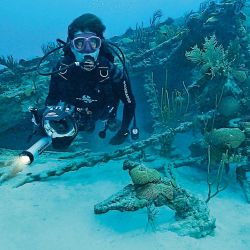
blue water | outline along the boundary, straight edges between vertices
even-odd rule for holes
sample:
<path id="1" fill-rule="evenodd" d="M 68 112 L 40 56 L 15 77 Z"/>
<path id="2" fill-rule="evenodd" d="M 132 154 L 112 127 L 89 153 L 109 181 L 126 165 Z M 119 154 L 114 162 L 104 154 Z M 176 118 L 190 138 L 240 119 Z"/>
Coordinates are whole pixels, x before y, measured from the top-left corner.
<path id="1" fill-rule="evenodd" d="M 136 23 L 148 25 L 150 18 L 155 10 L 161 9 L 163 12 L 163 18 L 172 17 L 176 18 L 183 15 L 183 13 L 198 9 L 201 0 L 177 0 L 173 1 L 169 0 L 127 0 L 123 1 L 109 0 L 75 0 L 71 1 L 65 0 L 40 0 L 36 1 L 30 0 L 1 0 L 0 17 L 0 32 L 1 36 L 0 43 L 0 55 L 13 55 L 19 59 L 23 58 L 26 59 L 42 55 L 41 45 L 48 42 L 54 41 L 58 38 L 66 39 L 67 27 L 72 20 L 84 13 L 89 12 L 96 14 L 102 19 L 106 26 L 106 37 L 123 34 L 129 26 L 135 29 Z"/>

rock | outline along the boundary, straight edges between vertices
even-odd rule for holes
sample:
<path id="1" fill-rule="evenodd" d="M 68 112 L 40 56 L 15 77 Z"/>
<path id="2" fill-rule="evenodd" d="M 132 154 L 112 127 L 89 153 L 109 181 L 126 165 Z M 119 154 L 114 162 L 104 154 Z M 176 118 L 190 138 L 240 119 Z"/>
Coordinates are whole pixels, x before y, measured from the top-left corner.
<path id="1" fill-rule="evenodd" d="M 218 110 L 220 114 L 226 117 L 232 117 L 237 114 L 240 110 L 240 102 L 237 100 L 232 96 L 228 96 L 223 98 L 222 99 L 219 105 Z"/>
<path id="2" fill-rule="evenodd" d="M 22 120 L 24 115 L 22 110 L 22 106 L 21 106 L 19 101 L 18 96 L 7 95 L 6 92 L 4 94 L 0 95 L 0 112 L 1 116 L 0 125 L 0 133 L 7 130 L 8 129 L 15 125 Z"/>
<path id="3" fill-rule="evenodd" d="M 248 166 L 238 166 L 236 170 L 237 179 L 239 182 L 241 186 L 246 197 L 247 202 L 250 203 L 250 167 Z"/>
<path id="4" fill-rule="evenodd" d="M 235 70 L 232 72 L 234 79 L 235 77 L 235 80 L 241 83 L 246 81 L 247 77 L 247 75 L 245 71 L 241 70 Z"/>
<path id="5" fill-rule="evenodd" d="M 208 18 L 205 24 L 213 24 L 213 25 L 219 21 L 219 19 L 215 17 L 211 16 L 213 17 Z"/>
<path id="6" fill-rule="evenodd" d="M 141 186 L 135 185 L 128 185 L 122 190 L 103 201 L 95 205 L 94 212 L 98 214 L 106 213 L 111 210 L 117 210 L 122 212 L 127 211 L 135 211 L 145 207 L 153 206 L 159 207 L 165 205 L 174 210 L 175 210 L 176 221 L 168 224 L 168 229 L 182 236 L 190 236 L 196 238 L 200 238 L 213 233 L 215 226 L 215 219 L 210 216 L 210 212 L 206 202 L 199 199 L 177 185 L 172 183 L 171 179 L 164 178 L 157 183 L 149 183 Z M 142 167 L 144 174 L 148 168 L 149 173 L 151 169 L 136 163 L 125 161 L 127 170 L 129 165 L 138 165 L 129 171 L 141 169 Z"/>
<path id="7" fill-rule="evenodd" d="M 119 41 L 123 44 L 129 44 L 133 43 L 133 40 L 129 38 L 125 37 L 123 38 Z"/>

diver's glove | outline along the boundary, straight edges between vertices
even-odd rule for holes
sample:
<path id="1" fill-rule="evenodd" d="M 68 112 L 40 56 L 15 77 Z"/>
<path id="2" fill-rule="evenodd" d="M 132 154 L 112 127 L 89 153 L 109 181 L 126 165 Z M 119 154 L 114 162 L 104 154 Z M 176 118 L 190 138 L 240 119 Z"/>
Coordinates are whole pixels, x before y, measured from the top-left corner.
<path id="1" fill-rule="evenodd" d="M 115 145 L 119 145 L 123 143 L 124 143 L 124 142 L 128 136 L 129 134 L 128 130 L 124 130 L 120 129 L 116 134 L 117 135 L 113 136 L 109 142 L 109 144 Z"/>

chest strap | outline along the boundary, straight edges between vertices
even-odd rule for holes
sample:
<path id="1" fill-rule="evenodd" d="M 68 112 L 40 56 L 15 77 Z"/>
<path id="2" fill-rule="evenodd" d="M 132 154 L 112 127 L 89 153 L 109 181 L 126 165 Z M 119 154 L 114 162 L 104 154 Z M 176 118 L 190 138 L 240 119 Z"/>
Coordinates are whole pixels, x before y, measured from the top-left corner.
<path id="1" fill-rule="evenodd" d="M 99 82 L 103 82 L 109 79 L 110 78 L 109 75 L 109 68 L 107 67 L 98 67 L 99 69 L 99 74 L 100 78 L 101 78 Z"/>

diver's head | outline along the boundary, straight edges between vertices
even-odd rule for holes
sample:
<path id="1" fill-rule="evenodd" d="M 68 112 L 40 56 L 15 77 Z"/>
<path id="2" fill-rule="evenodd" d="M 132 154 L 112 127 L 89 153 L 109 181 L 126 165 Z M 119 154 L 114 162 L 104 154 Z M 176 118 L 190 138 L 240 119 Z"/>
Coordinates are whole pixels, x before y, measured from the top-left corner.
<path id="1" fill-rule="evenodd" d="M 105 31 L 105 27 L 101 21 L 97 16 L 88 13 L 81 16 L 77 18 L 69 25 L 68 30 L 68 40 L 70 43 L 70 48 L 75 57 L 76 60 L 82 64 L 83 69 L 90 71 L 94 69 L 96 65 L 97 58 L 98 58 L 101 46 L 102 45 L 103 33 Z"/>
<path id="2" fill-rule="evenodd" d="M 100 50 L 101 44 L 101 40 L 96 34 L 92 32 L 87 31 L 85 32 L 77 32 L 74 37 L 70 42 L 71 51 L 72 51 L 77 61 L 83 63 L 83 67 L 85 70 L 90 71 L 95 68 L 95 66 Z"/>

